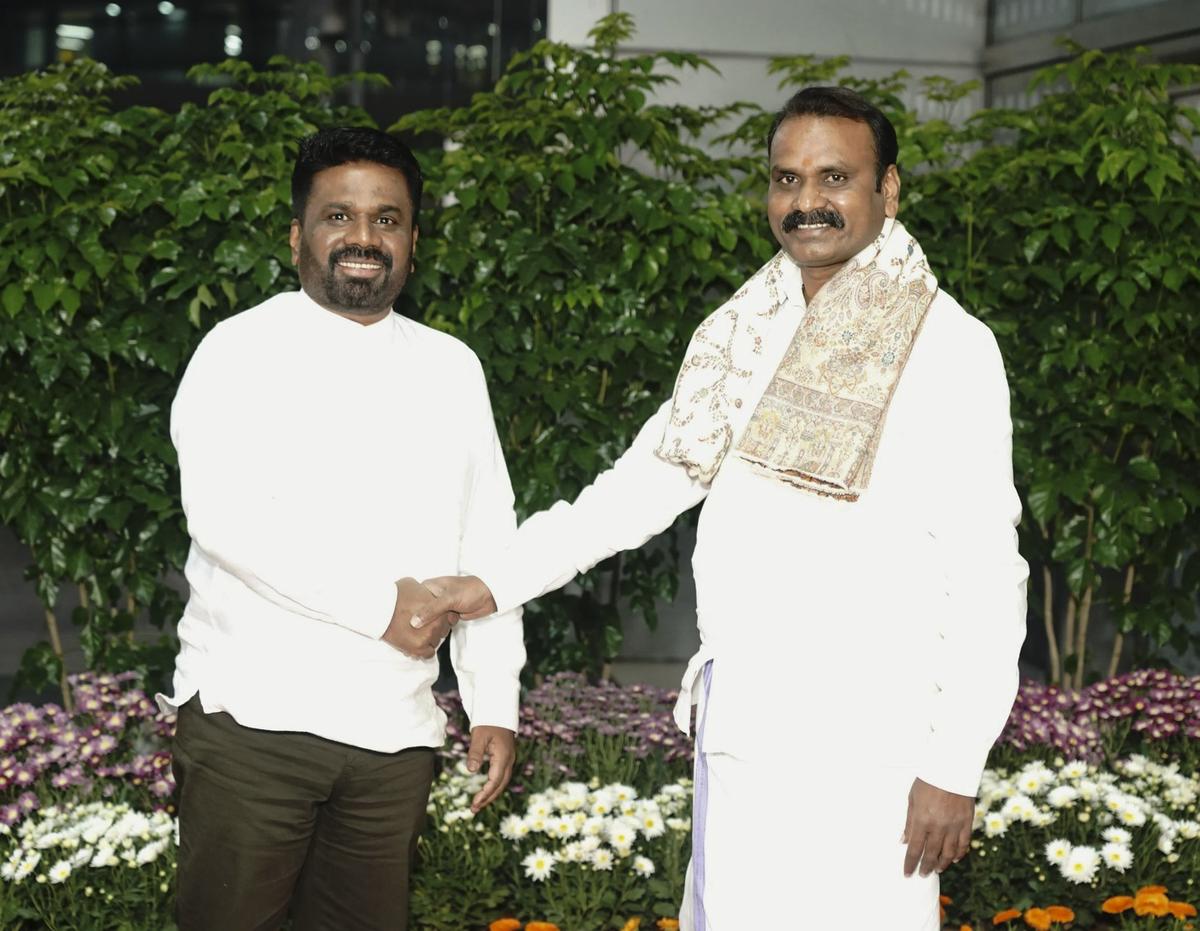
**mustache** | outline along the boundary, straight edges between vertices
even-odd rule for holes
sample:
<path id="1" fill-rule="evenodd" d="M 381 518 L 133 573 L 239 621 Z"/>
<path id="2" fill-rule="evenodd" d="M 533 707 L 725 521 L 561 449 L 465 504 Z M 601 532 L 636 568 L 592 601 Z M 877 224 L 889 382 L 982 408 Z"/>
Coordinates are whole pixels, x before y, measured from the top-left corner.
<path id="1" fill-rule="evenodd" d="M 824 224 L 836 229 L 844 229 L 844 220 L 840 214 L 831 208 L 816 208 L 806 213 L 799 210 L 792 211 L 785 216 L 781 224 L 782 232 L 789 233 L 802 226 L 818 224 Z"/>
<path id="2" fill-rule="evenodd" d="M 329 268 L 332 273 L 338 262 L 344 259 L 379 262 L 387 272 L 392 269 L 393 261 L 391 256 L 378 249 L 353 246 L 345 246 L 330 253 L 329 260 Z"/>

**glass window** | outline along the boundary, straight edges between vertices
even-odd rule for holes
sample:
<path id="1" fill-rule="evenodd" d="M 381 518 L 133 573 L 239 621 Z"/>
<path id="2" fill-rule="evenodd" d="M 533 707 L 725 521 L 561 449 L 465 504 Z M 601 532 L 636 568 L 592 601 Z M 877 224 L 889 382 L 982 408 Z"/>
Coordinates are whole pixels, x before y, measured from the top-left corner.
<path id="1" fill-rule="evenodd" d="M 84 55 L 104 62 L 118 73 L 136 75 L 142 82 L 125 101 L 171 107 L 186 99 L 202 99 L 208 92 L 186 82 L 186 71 L 194 64 L 235 56 L 260 66 L 275 54 L 320 62 L 335 75 L 362 70 L 385 74 L 392 86 L 383 90 L 350 89 L 348 97 L 363 104 L 383 126 L 413 108 L 464 104 L 476 92 L 493 84 L 514 52 L 526 49 L 545 35 L 547 0 L 119 0 L 87 2 L 50 0 L 33 5 L 6 5 L 0 15 L 0 73 L 13 74 Z"/>

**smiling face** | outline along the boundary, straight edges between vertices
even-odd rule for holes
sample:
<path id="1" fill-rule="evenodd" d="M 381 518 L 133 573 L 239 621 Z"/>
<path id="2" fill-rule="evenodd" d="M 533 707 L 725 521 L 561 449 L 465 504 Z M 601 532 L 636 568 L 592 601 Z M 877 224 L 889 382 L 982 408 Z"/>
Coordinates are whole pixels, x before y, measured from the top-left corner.
<path id="1" fill-rule="evenodd" d="M 406 282 L 419 232 L 413 225 L 413 206 L 404 175 L 396 169 L 370 162 L 352 162 L 319 171 L 313 178 L 302 221 L 293 219 L 290 237 L 292 256 L 305 292 L 325 308 L 360 323 L 372 323 L 387 315 Z"/>
<path id="2" fill-rule="evenodd" d="M 895 165 L 888 166 L 880 190 L 876 190 L 876 155 L 873 135 L 868 124 L 839 117 L 798 116 L 785 119 L 778 127 L 771 146 L 767 215 L 778 243 L 801 268 L 809 300 L 848 261 L 876 238 L 886 217 L 897 216 L 900 181 Z"/>

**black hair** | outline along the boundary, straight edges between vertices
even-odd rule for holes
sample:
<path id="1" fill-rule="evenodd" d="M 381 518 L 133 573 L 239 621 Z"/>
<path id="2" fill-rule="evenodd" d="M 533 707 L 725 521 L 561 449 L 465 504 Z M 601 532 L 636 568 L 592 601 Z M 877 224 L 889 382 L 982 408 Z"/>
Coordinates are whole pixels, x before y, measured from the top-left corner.
<path id="1" fill-rule="evenodd" d="M 404 175 L 412 204 L 412 226 L 417 226 L 423 186 L 421 169 L 411 150 L 396 137 L 372 128 L 342 126 L 323 129 L 301 140 L 291 182 L 292 206 L 293 218 L 302 221 L 311 189 L 313 178 L 320 171 L 353 162 L 370 162 L 396 169 Z"/>
<path id="2" fill-rule="evenodd" d="M 776 131 L 785 119 L 802 116 L 837 117 L 864 123 L 870 128 L 874 139 L 876 162 L 876 191 L 880 191 L 888 166 L 897 163 L 898 145 L 895 128 L 886 115 L 860 94 L 848 88 L 832 86 L 814 86 L 803 89 L 792 96 L 775 116 L 767 136 L 768 158 Z"/>

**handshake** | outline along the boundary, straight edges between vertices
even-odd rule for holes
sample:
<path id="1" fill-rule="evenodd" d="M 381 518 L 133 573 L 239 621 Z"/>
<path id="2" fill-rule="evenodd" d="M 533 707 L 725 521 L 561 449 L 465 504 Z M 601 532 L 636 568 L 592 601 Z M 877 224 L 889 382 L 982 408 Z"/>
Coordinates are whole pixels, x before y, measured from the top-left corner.
<path id="1" fill-rule="evenodd" d="M 391 620 L 381 639 L 410 657 L 424 659 L 432 658 L 451 629 L 460 619 L 472 620 L 492 614 L 497 610 L 491 591 L 477 576 L 443 576 L 427 579 L 422 583 L 410 577 L 396 581 L 396 600 Z"/>

